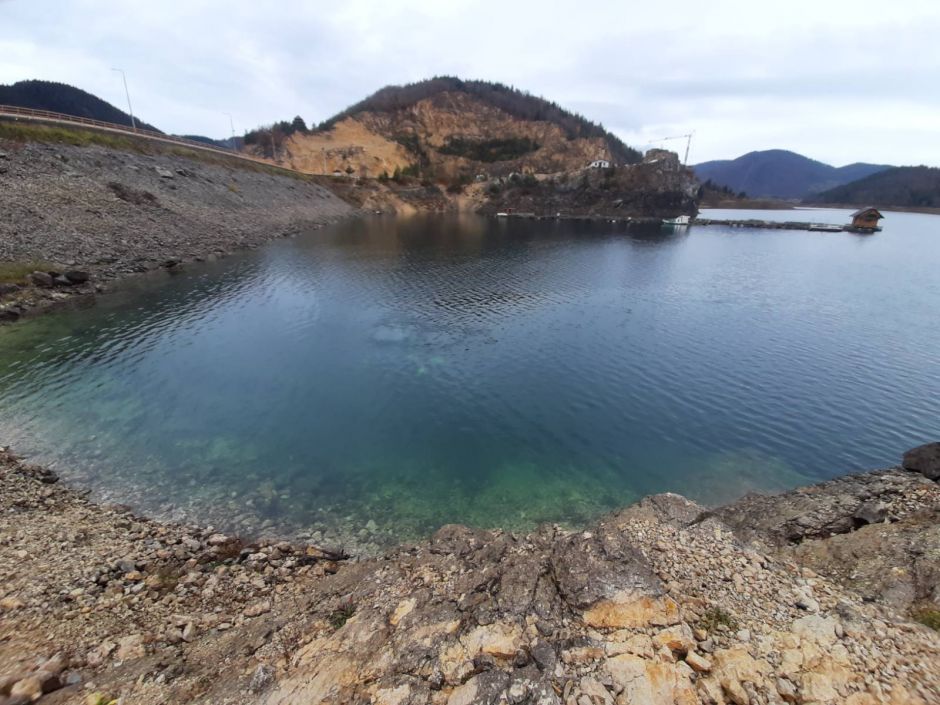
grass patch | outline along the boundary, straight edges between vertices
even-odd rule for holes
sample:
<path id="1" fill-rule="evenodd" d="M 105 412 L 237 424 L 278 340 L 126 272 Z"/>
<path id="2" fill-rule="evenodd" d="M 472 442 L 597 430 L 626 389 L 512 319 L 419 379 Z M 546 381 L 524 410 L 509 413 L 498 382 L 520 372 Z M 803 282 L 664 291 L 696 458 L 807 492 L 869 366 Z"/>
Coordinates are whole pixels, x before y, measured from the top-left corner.
<path id="1" fill-rule="evenodd" d="M 476 140 L 459 137 L 453 137 L 437 150 L 442 154 L 458 156 L 480 162 L 493 162 L 513 160 L 540 149 L 540 145 L 535 141 L 525 137 L 517 137 L 502 139 Z"/>
<path id="2" fill-rule="evenodd" d="M 928 609 L 924 609 L 917 612 L 913 615 L 916 621 L 937 631 L 940 631 L 940 610 Z"/>
<path id="3" fill-rule="evenodd" d="M 56 269 L 54 265 L 43 261 L 28 261 L 26 262 L 0 262 L 0 283 L 11 283 L 20 284 L 27 283 L 27 279 L 28 275 L 35 271 L 52 271 Z"/>
<path id="4" fill-rule="evenodd" d="M 158 567 L 154 573 L 159 579 L 159 584 L 158 591 L 165 594 L 175 591 L 176 588 L 185 571 L 181 566 L 173 564 L 166 564 Z"/>
<path id="5" fill-rule="evenodd" d="M 115 705 L 120 701 L 105 694 L 95 692 L 86 696 L 83 702 L 87 705 Z"/>
<path id="6" fill-rule="evenodd" d="M 143 140 L 135 139 L 112 133 L 78 129 L 62 126 L 43 125 L 30 123 L 0 121 L 0 139 L 5 139 L 17 142 L 28 142 L 32 141 L 48 143 L 61 143 L 79 146 L 99 145 L 127 151 L 134 151 L 140 153 L 152 153 L 146 149 L 147 144 Z"/>
<path id="7" fill-rule="evenodd" d="M 250 161 L 219 153 L 162 142 L 142 136 L 138 137 L 78 127 L 49 125 L 19 121 L 0 120 L 0 139 L 21 143 L 28 142 L 55 143 L 83 147 L 95 145 L 113 149 L 147 155 L 161 154 L 182 157 L 207 164 L 292 178 L 303 181 L 311 181 L 313 176 L 266 163 Z"/>
<path id="8" fill-rule="evenodd" d="M 731 631 L 736 631 L 738 624 L 734 617 L 720 607 L 714 607 L 706 611 L 698 622 L 698 626 L 710 633 L 717 631 L 719 627 L 724 627 Z"/>
<path id="9" fill-rule="evenodd" d="M 350 597 L 337 607 L 329 616 L 329 621 L 334 630 L 340 629 L 355 613 L 355 606 Z"/>

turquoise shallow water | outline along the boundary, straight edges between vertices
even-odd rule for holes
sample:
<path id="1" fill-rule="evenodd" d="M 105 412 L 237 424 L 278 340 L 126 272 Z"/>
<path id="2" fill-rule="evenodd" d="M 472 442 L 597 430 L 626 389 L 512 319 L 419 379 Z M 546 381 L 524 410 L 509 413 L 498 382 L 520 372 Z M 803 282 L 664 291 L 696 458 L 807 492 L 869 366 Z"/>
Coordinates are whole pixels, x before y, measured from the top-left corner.
<path id="1" fill-rule="evenodd" d="M 631 232 L 618 225 L 428 218 L 353 221 L 215 263 L 188 267 L 180 274 L 146 278 L 84 310 L 60 313 L 0 330 L 0 441 L 55 466 L 67 479 L 162 517 L 199 519 L 246 533 L 294 533 L 360 548 L 421 536 L 448 521 L 523 529 L 543 520 L 578 524 L 648 493 L 671 490 L 708 502 L 723 502 L 752 489 L 773 490 L 849 471 L 892 464 L 908 446 L 940 437 L 940 216 L 889 213 L 884 232 L 874 236 L 705 228 L 670 233 Z M 843 219 L 832 211 L 812 220 Z"/>

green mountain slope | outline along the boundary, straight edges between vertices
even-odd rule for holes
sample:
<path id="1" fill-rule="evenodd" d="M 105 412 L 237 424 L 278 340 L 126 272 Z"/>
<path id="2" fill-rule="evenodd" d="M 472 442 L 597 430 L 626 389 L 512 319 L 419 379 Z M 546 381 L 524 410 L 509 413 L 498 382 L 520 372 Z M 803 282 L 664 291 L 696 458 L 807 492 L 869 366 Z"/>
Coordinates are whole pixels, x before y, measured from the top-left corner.
<path id="1" fill-rule="evenodd" d="M 721 160 L 701 163 L 693 167 L 698 178 L 702 181 L 711 180 L 715 185 L 728 187 L 736 192 L 744 192 L 752 197 L 767 197 L 789 199 L 797 199 L 841 185 L 888 168 L 888 166 L 862 163 L 857 163 L 838 168 L 786 150 L 767 150 L 748 153 L 734 160 Z"/>
<path id="2" fill-rule="evenodd" d="M 67 84 L 40 80 L 26 80 L 9 85 L 0 85 L 0 104 L 40 110 L 45 110 L 117 124 L 131 126 L 130 115 L 101 99 L 85 91 Z M 157 128 L 137 119 L 138 128 L 160 132 Z"/>
<path id="3" fill-rule="evenodd" d="M 873 174 L 815 195 L 806 201 L 814 203 L 832 203 L 856 205 L 869 205 L 920 208 L 940 208 L 940 169 L 923 166 L 910 166 L 893 168 Z"/>

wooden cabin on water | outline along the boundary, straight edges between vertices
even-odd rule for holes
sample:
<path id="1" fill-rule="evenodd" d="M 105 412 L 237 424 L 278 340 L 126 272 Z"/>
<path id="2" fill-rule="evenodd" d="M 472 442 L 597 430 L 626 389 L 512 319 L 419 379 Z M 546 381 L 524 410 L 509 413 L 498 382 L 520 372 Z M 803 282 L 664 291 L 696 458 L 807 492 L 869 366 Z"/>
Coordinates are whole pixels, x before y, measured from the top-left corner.
<path id="1" fill-rule="evenodd" d="M 852 220 L 851 229 L 861 231 L 877 231 L 881 229 L 877 222 L 885 217 L 875 208 L 871 207 L 867 207 L 854 212 L 851 216 Z"/>

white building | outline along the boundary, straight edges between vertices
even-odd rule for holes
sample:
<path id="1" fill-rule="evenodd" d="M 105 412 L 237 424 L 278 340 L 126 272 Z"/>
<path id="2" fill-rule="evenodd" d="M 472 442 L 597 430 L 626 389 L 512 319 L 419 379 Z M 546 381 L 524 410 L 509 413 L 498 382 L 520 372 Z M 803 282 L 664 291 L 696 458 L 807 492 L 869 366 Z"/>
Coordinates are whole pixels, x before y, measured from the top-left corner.
<path id="1" fill-rule="evenodd" d="M 609 160 L 601 159 L 593 161 L 589 164 L 589 168 L 596 168 L 605 169 L 610 168 L 611 164 Z"/>

